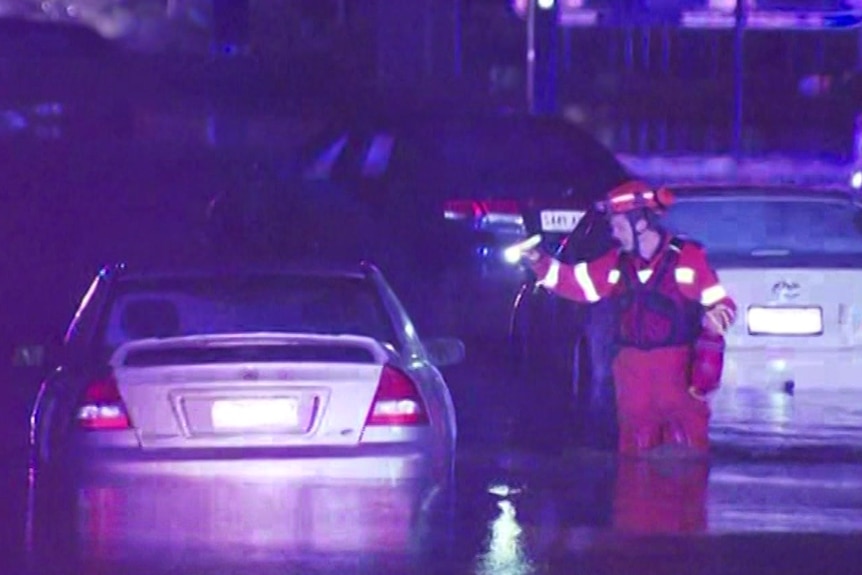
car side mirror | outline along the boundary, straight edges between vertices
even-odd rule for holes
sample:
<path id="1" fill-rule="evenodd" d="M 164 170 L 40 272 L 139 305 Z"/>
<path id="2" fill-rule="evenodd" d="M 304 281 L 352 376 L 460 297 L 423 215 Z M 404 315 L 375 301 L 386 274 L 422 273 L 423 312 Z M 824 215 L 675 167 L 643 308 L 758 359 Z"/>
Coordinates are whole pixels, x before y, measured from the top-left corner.
<path id="1" fill-rule="evenodd" d="M 24 344 L 15 346 L 11 359 L 12 366 L 16 368 L 33 368 L 44 367 L 48 362 L 48 351 L 47 346 L 39 344 Z"/>
<path id="2" fill-rule="evenodd" d="M 444 367 L 458 364 L 464 361 L 466 357 L 466 351 L 464 343 L 461 340 L 453 338 L 435 338 L 422 342 L 432 364 L 438 367 Z"/>
<path id="3" fill-rule="evenodd" d="M 51 368 L 61 360 L 62 346 L 58 345 L 29 343 L 16 345 L 13 349 L 12 355 L 10 359 L 11 367 L 19 369 L 36 369 Z"/>

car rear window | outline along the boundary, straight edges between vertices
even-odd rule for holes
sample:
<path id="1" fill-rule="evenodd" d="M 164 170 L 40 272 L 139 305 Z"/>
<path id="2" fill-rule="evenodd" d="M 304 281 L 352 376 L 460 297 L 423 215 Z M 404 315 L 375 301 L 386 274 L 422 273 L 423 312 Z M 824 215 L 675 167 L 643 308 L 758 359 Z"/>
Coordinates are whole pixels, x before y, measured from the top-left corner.
<path id="1" fill-rule="evenodd" d="M 329 130 L 314 139 L 300 155 L 306 179 L 326 179 L 338 174 L 343 177 L 369 179 L 386 176 L 395 180 L 406 178 L 412 182 L 418 173 L 427 190 L 423 193 L 456 187 L 458 193 L 488 197 L 525 196 L 559 198 L 570 186 L 582 197 L 596 198 L 627 177 L 625 168 L 607 148 L 578 127 L 547 119 L 523 118 L 432 116 L 408 117 L 393 121 L 393 128 L 366 129 L 360 125 L 348 130 Z"/>
<path id="2" fill-rule="evenodd" d="M 862 258 L 862 235 L 855 222 L 860 210 L 848 201 L 813 198 L 732 197 L 681 198 L 669 211 L 665 219 L 666 226 L 676 234 L 690 237 L 704 244 L 711 257 L 735 260 L 782 259 L 793 260 L 794 264 L 827 265 L 837 259 Z"/>
<path id="3" fill-rule="evenodd" d="M 256 275 L 242 277 L 224 276 L 127 279 L 119 283 L 111 298 L 100 332 L 99 342 L 106 353 L 111 353 L 124 343 L 139 339 L 234 333 L 273 332 L 336 335 L 343 334 L 368 336 L 384 342 L 395 343 L 394 327 L 374 286 L 361 278 L 271 275 Z"/>

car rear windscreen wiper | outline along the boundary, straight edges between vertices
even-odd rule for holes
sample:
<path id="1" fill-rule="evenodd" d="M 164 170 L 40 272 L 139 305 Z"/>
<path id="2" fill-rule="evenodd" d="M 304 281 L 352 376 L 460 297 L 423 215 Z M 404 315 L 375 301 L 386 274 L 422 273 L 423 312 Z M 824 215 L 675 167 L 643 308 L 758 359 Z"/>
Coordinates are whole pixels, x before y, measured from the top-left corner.
<path id="1" fill-rule="evenodd" d="M 791 250 L 783 248 L 759 248 L 751 251 L 749 255 L 756 257 L 768 257 L 783 256 L 787 256 L 791 254 Z"/>

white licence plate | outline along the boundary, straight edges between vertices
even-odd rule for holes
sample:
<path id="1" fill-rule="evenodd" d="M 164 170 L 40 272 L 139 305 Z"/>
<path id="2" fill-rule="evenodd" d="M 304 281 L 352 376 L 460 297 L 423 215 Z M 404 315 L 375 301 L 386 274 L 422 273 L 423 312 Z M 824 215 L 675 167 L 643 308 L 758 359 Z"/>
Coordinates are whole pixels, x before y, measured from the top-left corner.
<path id="1" fill-rule="evenodd" d="M 572 231 L 586 212 L 581 211 L 565 210 L 542 210 L 540 214 L 542 230 L 548 232 L 560 232 L 567 233 Z"/>
<path id="2" fill-rule="evenodd" d="M 213 403 L 211 412 L 213 429 L 228 429 L 245 430 L 276 427 L 280 428 L 295 427 L 299 425 L 299 417 L 298 400 L 294 398 L 274 398 L 268 399 L 218 400 Z"/>
<path id="3" fill-rule="evenodd" d="M 748 309 L 747 314 L 748 332 L 753 335 L 820 335 L 823 331 L 822 309 L 818 307 L 761 307 L 753 306 Z"/>

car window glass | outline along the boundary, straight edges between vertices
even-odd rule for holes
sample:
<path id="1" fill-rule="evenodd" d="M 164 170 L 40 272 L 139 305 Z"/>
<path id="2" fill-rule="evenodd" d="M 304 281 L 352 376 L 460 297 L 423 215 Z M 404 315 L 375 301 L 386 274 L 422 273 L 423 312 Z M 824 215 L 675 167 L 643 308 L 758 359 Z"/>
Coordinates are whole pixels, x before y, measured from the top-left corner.
<path id="1" fill-rule="evenodd" d="M 394 145 L 396 139 L 392 134 L 381 132 L 373 137 L 369 143 L 361 170 L 362 175 L 366 177 L 378 177 L 386 175 L 392 157 Z"/>
<path id="2" fill-rule="evenodd" d="M 696 200 L 681 200 L 669 210 L 666 220 L 667 227 L 677 234 L 690 236 L 703 244 L 711 254 L 750 257 L 768 253 L 786 253 L 792 255 L 862 255 L 862 235 L 853 220 L 859 212 L 849 202 L 835 201 L 816 201 L 804 199 L 740 199 L 735 197 L 729 200 L 725 198 L 707 198 Z"/>
<path id="3" fill-rule="evenodd" d="M 359 279 L 256 277 L 252 279 L 174 279 L 158 281 L 124 282 L 113 298 L 101 336 L 101 347 L 109 352 L 126 342 L 141 339 L 216 334 L 262 332 L 365 335 L 386 342 L 397 342 L 393 328 L 378 295 L 372 286 Z"/>
<path id="4" fill-rule="evenodd" d="M 326 180 L 332 178 L 334 167 L 338 162 L 348 143 L 349 139 L 348 135 L 344 134 L 333 141 L 317 154 L 308 166 L 303 170 L 303 178 L 310 180 Z"/>

